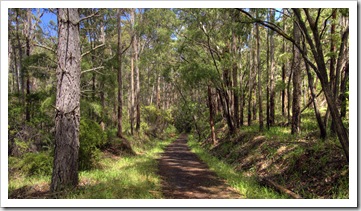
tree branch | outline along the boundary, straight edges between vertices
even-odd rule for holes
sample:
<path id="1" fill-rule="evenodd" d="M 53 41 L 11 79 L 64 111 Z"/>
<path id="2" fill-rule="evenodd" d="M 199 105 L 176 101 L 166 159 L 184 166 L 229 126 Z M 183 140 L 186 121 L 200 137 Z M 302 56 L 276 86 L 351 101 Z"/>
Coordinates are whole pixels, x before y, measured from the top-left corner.
<path id="1" fill-rule="evenodd" d="M 100 74 L 104 74 L 98 71 L 95 70 L 102 69 L 105 67 L 103 66 L 99 66 L 101 67 L 98 67 L 86 70 L 82 71 L 81 74 L 83 74 L 87 72 L 93 71 L 99 73 Z"/>
<path id="2" fill-rule="evenodd" d="M 105 46 L 104 42 L 103 44 L 101 44 L 97 46 L 82 54 L 81 53 L 81 57 L 84 57 L 86 55 L 99 48 Z"/>
<path id="3" fill-rule="evenodd" d="M 80 22 L 93 17 L 96 16 L 98 16 L 99 11 L 96 11 L 96 12 L 88 16 L 82 18 L 77 22 L 81 23 Z"/>
<path id="4" fill-rule="evenodd" d="M 262 21 L 258 19 L 255 18 L 247 12 L 241 9 L 237 8 L 235 8 L 239 11 L 243 13 L 253 20 L 255 23 L 259 23 L 264 26 L 274 31 L 283 37 L 287 40 L 291 42 L 301 53 L 301 54 L 305 60 L 318 75 L 318 70 L 316 66 L 312 63 L 306 55 L 302 48 L 297 44 L 293 38 L 285 33 L 281 28 L 274 24 L 266 21 Z M 310 44 L 311 48 L 313 47 Z M 308 33 L 306 36 L 308 35 L 309 37 Z"/>
<path id="5" fill-rule="evenodd" d="M 40 47 L 50 51 L 56 54 L 56 50 L 55 50 L 50 47 L 46 46 L 36 43 L 35 42 L 34 46 Z"/>

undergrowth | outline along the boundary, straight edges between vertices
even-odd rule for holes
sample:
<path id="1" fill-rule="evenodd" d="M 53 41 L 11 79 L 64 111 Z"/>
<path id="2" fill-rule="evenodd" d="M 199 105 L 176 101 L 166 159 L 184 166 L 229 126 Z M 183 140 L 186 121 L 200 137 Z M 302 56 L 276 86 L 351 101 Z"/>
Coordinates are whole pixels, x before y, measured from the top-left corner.
<path id="1" fill-rule="evenodd" d="M 191 148 L 193 152 L 197 154 L 210 168 L 213 171 L 219 176 L 227 181 L 228 184 L 235 189 L 244 197 L 250 199 L 278 199 L 287 198 L 287 196 L 280 194 L 269 188 L 262 186 L 260 186 L 255 178 L 245 177 L 241 174 L 235 171 L 232 165 L 226 163 L 209 154 L 209 153 L 200 146 L 198 142 L 196 142 L 193 136 L 189 135 L 188 139 L 188 144 Z"/>
<path id="2" fill-rule="evenodd" d="M 50 193 L 49 188 L 51 176 L 48 174 L 43 175 L 35 174 L 28 176 L 20 172 L 12 173 L 12 178 L 9 177 L 8 191 L 10 198 L 56 198 L 79 199 L 153 199 L 162 198 L 160 179 L 157 174 L 158 168 L 156 160 L 165 147 L 173 141 L 177 137 L 173 130 L 168 132 L 168 138 L 163 140 L 157 139 L 150 139 L 141 134 L 136 138 L 127 138 L 134 144 L 133 148 L 137 155 L 135 156 L 123 156 L 115 155 L 105 150 L 99 153 L 100 159 L 96 168 L 79 172 L 79 184 L 77 188 L 64 191 L 56 195 Z M 21 159 L 13 158 L 8 161 L 16 163 Z"/>

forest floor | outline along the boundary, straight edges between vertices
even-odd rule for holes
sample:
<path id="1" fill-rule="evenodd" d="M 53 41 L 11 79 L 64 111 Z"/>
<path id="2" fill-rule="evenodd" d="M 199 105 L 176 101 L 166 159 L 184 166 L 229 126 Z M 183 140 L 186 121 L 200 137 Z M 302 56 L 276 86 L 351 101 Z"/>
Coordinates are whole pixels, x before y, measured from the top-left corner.
<path id="1" fill-rule="evenodd" d="M 159 173 L 162 179 L 162 184 L 163 194 L 165 198 L 180 199 L 219 199 L 244 198 L 225 183 L 225 181 L 220 178 L 212 171 L 209 168 L 206 164 L 199 159 L 195 153 L 191 152 L 187 144 L 187 135 L 183 134 L 179 136 L 179 138 L 167 147 L 159 160 Z"/>

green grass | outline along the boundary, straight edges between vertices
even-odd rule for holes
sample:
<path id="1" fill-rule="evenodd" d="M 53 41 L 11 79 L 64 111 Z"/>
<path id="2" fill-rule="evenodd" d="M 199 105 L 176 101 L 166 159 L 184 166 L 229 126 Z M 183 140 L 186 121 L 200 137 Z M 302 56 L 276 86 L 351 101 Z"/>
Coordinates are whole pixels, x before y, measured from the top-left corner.
<path id="1" fill-rule="evenodd" d="M 100 168 L 92 170 L 79 172 L 79 187 L 70 191 L 69 190 L 58 196 L 59 198 L 78 199 L 157 199 L 162 198 L 160 177 L 157 174 L 158 168 L 156 159 L 159 157 L 165 146 L 171 143 L 175 138 L 174 138 L 161 141 L 162 140 L 153 140 L 149 145 L 144 148 L 135 148 L 135 151 L 139 153 L 138 155 L 131 157 L 103 157 L 100 162 Z M 9 194 L 14 190 L 24 186 L 34 186 L 42 183 L 48 185 L 50 180 L 50 176 L 35 176 L 28 178 L 24 176 L 20 176 L 17 178 L 11 178 L 9 181 Z"/>
<path id="2" fill-rule="evenodd" d="M 221 161 L 215 157 L 206 152 L 206 150 L 202 149 L 199 145 L 195 140 L 191 134 L 188 139 L 189 139 L 188 144 L 191 148 L 193 152 L 197 154 L 210 168 L 213 171 L 219 176 L 224 179 L 225 179 L 228 184 L 239 192 L 243 197 L 251 199 L 276 199 L 289 198 L 286 196 L 280 194 L 269 188 L 262 186 L 257 182 L 256 178 L 248 177 L 243 176 L 241 172 L 236 172 L 231 165 Z"/>

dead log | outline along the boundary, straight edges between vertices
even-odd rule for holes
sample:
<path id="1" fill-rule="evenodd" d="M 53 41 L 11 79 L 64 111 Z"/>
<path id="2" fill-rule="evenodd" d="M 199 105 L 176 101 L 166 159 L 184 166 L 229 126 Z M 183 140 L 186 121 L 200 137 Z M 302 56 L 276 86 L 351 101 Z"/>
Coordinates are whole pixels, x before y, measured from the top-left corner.
<path id="1" fill-rule="evenodd" d="M 295 193 L 292 191 L 276 183 L 269 179 L 265 178 L 259 178 L 260 183 L 276 189 L 277 190 L 282 193 L 284 193 L 295 199 L 302 199 L 302 198 L 299 194 Z"/>

